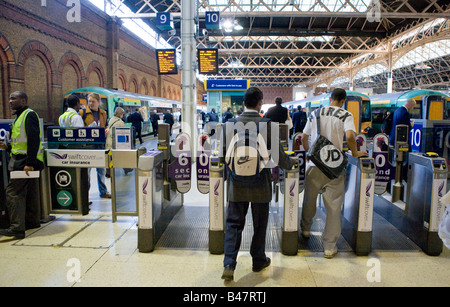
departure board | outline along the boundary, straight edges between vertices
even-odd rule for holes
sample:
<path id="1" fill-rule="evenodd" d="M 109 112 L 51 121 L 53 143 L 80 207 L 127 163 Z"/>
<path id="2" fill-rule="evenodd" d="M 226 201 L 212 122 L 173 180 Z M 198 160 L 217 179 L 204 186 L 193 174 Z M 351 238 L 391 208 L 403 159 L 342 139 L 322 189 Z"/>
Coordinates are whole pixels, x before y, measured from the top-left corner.
<path id="1" fill-rule="evenodd" d="M 218 51 L 218 49 L 198 49 L 198 51 L 199 73 L 209 75 L 214 74 L 218 74 L 219 70 Z"/>
<path id="2" fill-rule="evenodd" d="M 159 75 L 174 75 L 178 74 L 178 71 L 176 61 L 176 50 L 174 49 L 158 49 L 157 51 L 156 49 L 157 55 L 158 71 Z"/>

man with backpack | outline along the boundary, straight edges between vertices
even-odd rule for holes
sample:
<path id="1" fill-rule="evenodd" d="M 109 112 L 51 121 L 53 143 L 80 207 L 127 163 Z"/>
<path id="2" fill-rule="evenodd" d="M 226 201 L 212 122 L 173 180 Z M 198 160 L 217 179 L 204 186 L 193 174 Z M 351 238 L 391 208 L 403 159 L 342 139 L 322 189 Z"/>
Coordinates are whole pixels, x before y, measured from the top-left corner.
<path id="1" fill-rule="evenodd" d="M 234 271 L 237 263 L 237 257 L 239 250 L 247 212 L 251 202 L 252 206 L 252 214 L 254 231 L 250 251 L 252 258 L 254 272 L 258 272 L 270 265 L 271 260 L 265 255 L 265 244 L 269 213 L 269 205 L 272 199 L 271 172 L 269 168 L 264 168 L 270 161 L 269 151 L 273 145 L 272 152 L 278 148 L 278 165 L 285 169 L 291 169 L 294 164 L 285 153 L 277 140 L 271 145 L 271 121 L 258 115 L 262 105 L 263 93 L 257 88 L 251 87 L 245 94 L 244 98 L 245 112 L 237 118 L 229 120 L 225 125 L 223 130 L 222 155 L 225 159 L 227 167 L 228 201 L 226 224 L 224 254 L 224 271 L 221 279 L 228 281 L 233 280 Z"/>

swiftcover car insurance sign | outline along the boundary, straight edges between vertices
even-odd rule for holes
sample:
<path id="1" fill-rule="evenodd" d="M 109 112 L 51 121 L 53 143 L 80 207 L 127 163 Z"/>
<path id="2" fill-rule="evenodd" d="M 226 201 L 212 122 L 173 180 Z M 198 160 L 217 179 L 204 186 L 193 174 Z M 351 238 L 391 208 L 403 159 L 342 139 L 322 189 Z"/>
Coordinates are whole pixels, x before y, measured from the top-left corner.
<path id="1" fill-rule="evenodd" d="M 50 149 L 46 151 L 47 155 L 47 165 L 51 167 L 63 167 L 86 168 L 107 168 L 107 158 L 105 150 L 56 150 Z"/>
<path id="2" fill-rule="evenodd" d="M 191 166 L 190 137 L 187 133 L 181 133 L 177 135 L 175 142 L 175 152 L 174 156 L 176 157 L 175 161 L 169 165 L 169 177 L 173 179 L 176 183 L 176 188 L 179 193 L 186 193 L 190 190 L 191 184 Z"/>

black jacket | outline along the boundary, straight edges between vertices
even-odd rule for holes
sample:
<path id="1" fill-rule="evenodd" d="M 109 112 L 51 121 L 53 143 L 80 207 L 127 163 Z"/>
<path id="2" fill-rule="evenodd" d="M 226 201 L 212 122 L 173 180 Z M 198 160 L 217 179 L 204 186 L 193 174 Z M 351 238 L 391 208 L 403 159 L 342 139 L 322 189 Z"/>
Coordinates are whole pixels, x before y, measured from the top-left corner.
<path id="1" fill-rule="evenodd" d="M 288 109 L 283 107 L 280 105 L 276 105 L 268 110 L 265 115 L 264 117 L 269 118 L 271 121 L 284 124 L 288 118 Z"/>

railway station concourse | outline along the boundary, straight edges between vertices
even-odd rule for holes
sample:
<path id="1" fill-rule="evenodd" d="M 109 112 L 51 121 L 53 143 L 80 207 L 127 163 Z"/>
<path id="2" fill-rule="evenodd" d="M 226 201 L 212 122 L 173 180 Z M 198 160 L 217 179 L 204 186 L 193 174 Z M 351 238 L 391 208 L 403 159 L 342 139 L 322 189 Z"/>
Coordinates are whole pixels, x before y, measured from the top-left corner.
<path id="1" fill-rule="evenodd" d="M 216 299 L 230 302 L 230 296 L 205 295 L 219 290 L 199 290 L 224 287 L 236 294 L 236 287 L 256 287 L 247 300 L 274 302 L 274 287 L 450 287 L 450 198 L 448 180 L 450 137 L 450 2 L 442 0 L 384 1 L 243 0 L 239 1 L 209 0 L 187 1 L 90 0 L 76 1 L 54 0 L 0 1 L 0 287 L 180 287 L 172 299 L 176 302 Z M 254 111 L 244 99 L 256 87 L 263 95 L 258 118 L 272 114 L 276 108 L 284 107 L 291 120 L 271 124 L 272 139 L 293 165 L 292 169 L 270 166 L 272 200 L 269 204 L 264 250 L 270 261 L 255 267 L 252 242 L 258 210 L 247 212 L 233 277 L 225 280 L 224 259 L 227 248 L 231 181 L 236 180 L 234 166 L 250 161 L 237 160 L 233 167 L 223 154 L 229 118 L 238 118 Z M 334 252 L 330 257 L 326 247 L 327 207 L 326 187 L 319 192 L 311 230 L 301 230 L 305 194 L 311 186 L 307 177 L 312 166 L 306 144 L 302 130 L 295 130 L 298 109 L 310 120 L 326 120 L 336 89 L 344 89 L 345 99 L 342 108 L 353 117 L 354 138 L 346 138 L 338 155 L 348 162 L 341 174 L 346 188 L 338 209 L 341 226 Z M 387 118 L 407 108 L 408 120 L 386 129 Z M 358 158 L 352 156 L 352 143 L 366 155 Z M 245 181 L 240 188 L 244 190 L 252 183 Z"/>

